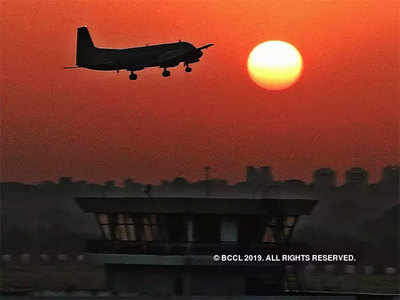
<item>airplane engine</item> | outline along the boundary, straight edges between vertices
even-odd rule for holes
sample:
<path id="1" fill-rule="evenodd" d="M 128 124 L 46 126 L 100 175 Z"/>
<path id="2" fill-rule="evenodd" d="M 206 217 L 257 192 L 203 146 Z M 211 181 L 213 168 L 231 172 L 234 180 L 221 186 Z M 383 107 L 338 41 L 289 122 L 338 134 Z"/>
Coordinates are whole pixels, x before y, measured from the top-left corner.
<path id="1" fill-rule="evenodd" d="M 198 51 L 193 52 L 189 55 L 186 57 L 185 61 L 188 63 L 192 63 L 199 62 L 199 58 L 203 55 L 202 51 L 195 49 Z"/>

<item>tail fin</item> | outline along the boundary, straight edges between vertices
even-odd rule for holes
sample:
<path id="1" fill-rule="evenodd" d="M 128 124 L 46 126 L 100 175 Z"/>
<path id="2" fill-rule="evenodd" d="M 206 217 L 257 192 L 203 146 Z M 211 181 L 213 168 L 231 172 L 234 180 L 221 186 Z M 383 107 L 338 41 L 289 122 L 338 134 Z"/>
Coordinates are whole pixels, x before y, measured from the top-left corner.
<path id="1" fill-rule="evenodd" d="M 81 66 L 89 63 L 90 57 L 90 53 L 95 49 L 96 49 L 94 45 L 87 27 L 79 27 L 77 30 L 77 42 L 76 61 L 76 65 Z"/>

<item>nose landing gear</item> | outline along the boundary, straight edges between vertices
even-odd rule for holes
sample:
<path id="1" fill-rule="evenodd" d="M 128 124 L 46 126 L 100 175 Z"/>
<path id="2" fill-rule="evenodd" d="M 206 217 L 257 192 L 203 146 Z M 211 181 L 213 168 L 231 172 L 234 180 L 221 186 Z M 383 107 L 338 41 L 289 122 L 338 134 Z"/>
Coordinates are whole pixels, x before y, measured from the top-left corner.
<path id="1" fill-rule="evenodd" d="M 138 76 L 134 73 L 132 71 L 130 75 L 129 74 L 129 79 L 132 80 L 136 80 Z"/>

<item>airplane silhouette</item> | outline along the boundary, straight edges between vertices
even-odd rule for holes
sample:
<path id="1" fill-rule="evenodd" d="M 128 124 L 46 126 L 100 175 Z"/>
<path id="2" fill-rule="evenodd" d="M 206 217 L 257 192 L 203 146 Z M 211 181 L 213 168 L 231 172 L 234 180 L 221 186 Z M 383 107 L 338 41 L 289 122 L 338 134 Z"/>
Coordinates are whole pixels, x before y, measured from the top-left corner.
<path id="1" fill-rule="evenodd" d="M 183 61 L 186 73 L 193 71 L 189 64 L 196 63 L 203 54 L 201 50 L 213 46 L 213 44 L 208 44 L 198 48 L 187 42 L 180 41 L 176 43 L 161 44 L 141 47 L 122 49 L 108 49 L 95 47 L 87 27 L 79 27 L 77 30 L 76 66 L 70 67 L 64 67 L 64 69 L 86 68 L 89 69 L 107 71 L 116 71 L 125 70 L 130 71 L 129 80 L 137 80 L 137 75 L 133 72 L 149 67 L 158 67 L 163 68 L 162 76 L 167 77 L 171 75 L 167 68 L 177 66 Z"/>

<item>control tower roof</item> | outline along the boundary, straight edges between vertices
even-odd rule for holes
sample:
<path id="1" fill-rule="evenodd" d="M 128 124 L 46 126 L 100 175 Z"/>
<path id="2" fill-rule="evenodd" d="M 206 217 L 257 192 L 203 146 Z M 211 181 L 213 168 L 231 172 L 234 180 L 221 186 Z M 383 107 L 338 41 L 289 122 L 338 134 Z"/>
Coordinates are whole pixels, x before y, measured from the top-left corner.
<path id="1" fill-rule="evenodd" d="M 286 215 L 284 216 L 292 215 L 296 216 L 303 215 L 309 215 L 318 200 L 302 199 L 296 199 L 260 198 L 256 199 L 250 198 L 225 198 L 185 197 L 79 197 L 75 199 L 79 206 L 84 212 L 103 213 L 126 213 L 149 214 L 205 214 L 228 215 Z"/>

